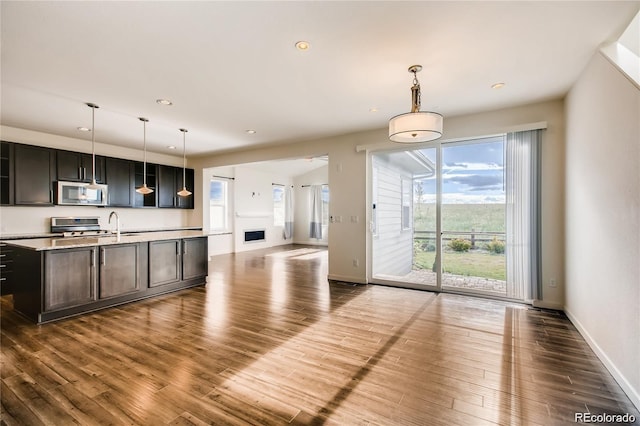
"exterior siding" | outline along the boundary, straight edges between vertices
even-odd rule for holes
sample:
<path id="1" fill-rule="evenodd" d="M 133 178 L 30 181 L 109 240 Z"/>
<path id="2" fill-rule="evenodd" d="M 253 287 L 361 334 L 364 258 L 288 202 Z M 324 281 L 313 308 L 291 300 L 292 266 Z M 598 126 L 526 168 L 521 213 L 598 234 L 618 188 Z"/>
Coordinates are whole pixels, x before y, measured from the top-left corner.
<path id="1" fill-rule="evenodd" d="M 377 233 L 374 237 L 372 270 L 374 277 L 378 274 L 403 276 L 412 270 L 413 257 L 413 229 L 402 230 L 402 178 L 412 179 L 410 175 L 397 167 L 382 161 L 374 156 L 373 160 L 374 170 L 377 174 L 377 198 L 376 203 L 377 225 Z"/>

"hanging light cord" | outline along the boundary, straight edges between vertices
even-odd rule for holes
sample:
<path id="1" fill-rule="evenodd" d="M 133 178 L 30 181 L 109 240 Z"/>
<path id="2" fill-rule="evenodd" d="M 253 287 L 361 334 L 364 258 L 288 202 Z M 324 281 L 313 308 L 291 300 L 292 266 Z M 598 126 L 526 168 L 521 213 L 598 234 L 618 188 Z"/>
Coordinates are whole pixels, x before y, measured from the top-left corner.
<path id="1" fill-rule="evenodd" d="M 186 188 L 186 141 L 185 143 L 186 136 L 186 132 L 189 130 L 183 129 L 182 128 L 183 136 L 183 187 Z"/>
<path id="2" fill-rule="evenodd" d="M 183 133 L 183 188 L 177 194 L 182 197 L 186 197 L 191 195 L 193 193 L 189 191 L 188 191 L 186 187 L 186 141 L 185 143 L 186 137 L 186 132 L 189 130 L 185 129 L 181 128 L 182 129 L 178 129 Z"/>
<path id="3" fill-rule="evenodd" d="M 143 168 L 143 184 L 146 188 L 146 164 L 147 160 L 146 145 L 146 124 L 148 120 L 144 118 L 140 118 L 141 121 L 143 121 L 143 142 L 144 156 L 143 161 L 144 159 Z"/>
<path id="4" fill-rule="evenodd" d="M 95 109 L 100 107 L 95 104 L 91 103 L 86 103 L 92 110 L 92 122 L 91 126 L 92 146 L 92 177 L 91 186 L 95 186 L 97 185 L 95 177 L 95 167 L 96 163 L 95 156 Z"/>

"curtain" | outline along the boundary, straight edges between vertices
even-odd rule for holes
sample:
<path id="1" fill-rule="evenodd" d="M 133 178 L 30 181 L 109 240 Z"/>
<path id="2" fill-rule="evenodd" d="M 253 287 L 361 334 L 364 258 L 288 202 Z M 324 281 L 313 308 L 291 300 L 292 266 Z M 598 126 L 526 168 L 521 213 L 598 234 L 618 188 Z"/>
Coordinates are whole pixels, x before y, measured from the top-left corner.
<path id="1" fill-rule="evenodd" d="M 285 205 L 284 208 L 284 223 L 283 236 L 285 240 L 293 238 L 293 225 L 294 207 L 293 192 L 291 186 L 285 187 L 284 198 Z"/>
<path id="2" fill-rule="evenodd" d="M 310 238 L 322 239 L 322 185 L 311 185 L 310 190 L 311 201 L 310 224 Z"/>
<path id="3" fill-rule="evenodd" d="M 506 233 L 507 297 L 518 299 L 536 299 L 540 297 L 538 265 L 538 230 L 539 186 L 538 182 L 539 154 L 541 134 L 541 130 L 507 133 L 505 158 L 506 176 Z"/>

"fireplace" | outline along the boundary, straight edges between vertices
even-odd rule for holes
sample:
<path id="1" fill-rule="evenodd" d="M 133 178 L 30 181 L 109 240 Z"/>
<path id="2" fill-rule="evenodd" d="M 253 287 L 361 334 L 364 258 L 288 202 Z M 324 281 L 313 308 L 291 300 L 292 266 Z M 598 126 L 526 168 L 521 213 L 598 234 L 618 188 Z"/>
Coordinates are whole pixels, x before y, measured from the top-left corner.
<path id="1" fill-rule="evenodd" d="M 255 229 L 253 230 L 245 230 L 244 233 L 244 242 L 247 243 L 260 242 L 264 242 L 265 240 L 265 229 Z"/>

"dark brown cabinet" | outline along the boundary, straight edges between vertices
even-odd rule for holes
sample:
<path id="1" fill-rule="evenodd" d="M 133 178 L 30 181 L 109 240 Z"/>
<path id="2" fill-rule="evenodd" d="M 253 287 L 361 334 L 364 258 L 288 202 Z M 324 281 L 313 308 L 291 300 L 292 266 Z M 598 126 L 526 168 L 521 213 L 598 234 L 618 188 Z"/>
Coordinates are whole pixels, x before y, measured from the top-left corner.
<path id="1" fill-rule="evenodd" d="M 185 169 L 184 173 L 186 180 L 186 189 L 193 193 L 188 196 L 184 197 L 180 196 L 177 197 L 177 208 L 193 209 L 195 207 L 193 202 L 194 198 L 193 194 L 194 190 L 194 169 Z M 179 169 L 177 179 L 177 191 L 181 190 L 183 187 L 183 173 L 182 169 Z"/>
<path id="2" fill-rule="evenodd" d="M 179 290 L 205 284 L 208 268 L 207 236 L 197 236 L 138 242 L 111 243 L 74 248 L 63 248 L 39 251 L 19 243 L 7 242 L 7 247 L 13 251 L 13 278 L 16 284 L 13 289 L 13 299 L 14 309 L 37 323 L 46 322 Z"/>
<path id="3" fill-rule="evenodd" d="M 146 183 L 148 187 L 154 190 L 154 192 L 145 195 L 134 192 L 134 207 L 156 207 L 158 194 L 157 187 L 156 173 L 157 171 L 157 165 L 146 163 Z M 135 175 L 134 184 L 135 188 L 141 187 L 144 182 L 144 163 L 140 162 L 135 162 L 134 166 L 135 170 Z"/>
<path id="4" fill-rule="evenodd" d="M 44 310 L 49 311 L 79 306 L 96 300 L 96 270 L 95 265 L 96 247 L 82 248 L 49 251 L 44 254 Z"/>
<path id="5" fill-rule="evenodd" d="M 6 142 L 0 142 L 0 205 L 10 205 L 14 203 L 13 173 L 12 164 L 13 166 L 13 151 L 14 147 L 13 144 Z"/>
<path id="6" fill-rule="evenodd" d="M 177 175 L 175 167 L 160 165 L 158 168 L 158 207 L 163 208 L 172 208 L 177 206 L 178 189 L 177 188 Z"/>
<path id="7" fill-rule="evenodd" d="M 183 189 L 183 169 L 171 166 L 160 165 L 158 168 L 158 207 L 163 208 L 193 208 L 193 194 L 185 197 L 180 196 L 176 193 Z M 186 188 L 193 193 L 194 179 L 194 173 L 193 169 L 185 169 L 186 179 Z"/>
<path id="8" fill-rule="evenodd" d="M 56 155 L 55 151 L 47 148 L 18 144 L 14 144 L 14 166 L 13 170 L 14 184 L 14 203 L 17 205 L 53 205 L 54 201 L 52 184 L 55 179 L 55 159 Z"/>
<path id="9" fill-rule="evenodd" d="M 128 244 L 124 245 L 111 245 L 99 247 L 99 261 L 100 265 L 99 282 L 99 298 L 102 299 L 123 295 L 140 290 L 141 286 L 141 275 L 139 270 L 140 262 L 140 246 L 137 244 Z"/>
<path id="10" fill-rule="evenodd" d="M 93 156 L 89 154 L 2 141 L 0 145 L 0 205 L 41 205 L 48 206 L 56 204 L 54 194 L 57 181 L 90 182 L 92 178 L 92 168 Z M 194 192 L 194 169 L 185 169 L 186 185 L 183 185 L 183 168 L 146 163 L 146 184 L 155 191 L 145 195 L 138 193 L 134 190 L 144 184 L 143 162 L 100 156 L 96 156 L 95 178 L 98 183 L 107 184 L 109 189 L 108 205 L 114 207 L 156 207 L 194 209 L 194 196 L 181 197 L 176 194 L 185 186 L 189 191 Z"/>
<path id="11" fill-rule="evenodd" d="M 149 286 L 154 287 L 174 283 L 180 281 L 181 277 L 181 240 L 164 240 L 162 241 L 153 241 L 149 243 Z"/>
<path id="12" fill-rule="evenodd" d="M 135 185 L 135 165 L 132 161 L 113 158 L 106 158 L 105 163 L 106 180 L 108 185 L 109 194 L 108 205 L 114 207 L 133 207 L 134 203 Z"/>
<path id="13" fill-rule="evenodd" d="M 0 243 L 0 295 L 13 294 L 13 249 L 9 246 L 4 243 Z"/>
<path id="14" fill-rule="evenodd" d="M 207 276 L 208 274 L 208 250 L 207 237 L 201 237 L 197 238 L 185 239 L 182 242 L 183 253 L 182 258 L 182 279 L 187 280 L 195 278 Z"/>
<path id="15" fill-rule="evenodd" d="M 93 158 L 92 154 L 87 154 L 61 150 L 57 150 L 57 180 L 64 181 L 70 181 L 91 182 L 93 175 Z M 95 171 L 95 178 L 98 183 L 105 183 L 104 177 L 105 163 L 105 158 L 101 156 L 96 156 Z"/>

